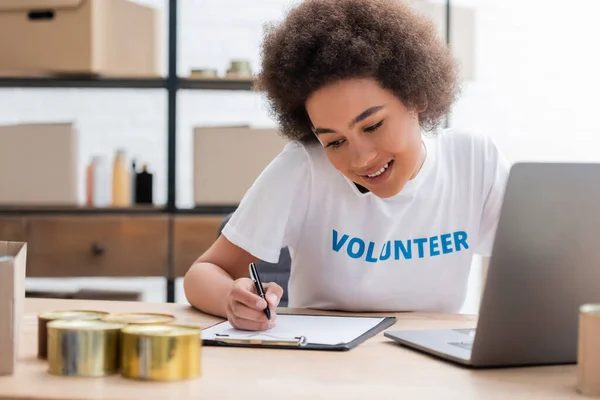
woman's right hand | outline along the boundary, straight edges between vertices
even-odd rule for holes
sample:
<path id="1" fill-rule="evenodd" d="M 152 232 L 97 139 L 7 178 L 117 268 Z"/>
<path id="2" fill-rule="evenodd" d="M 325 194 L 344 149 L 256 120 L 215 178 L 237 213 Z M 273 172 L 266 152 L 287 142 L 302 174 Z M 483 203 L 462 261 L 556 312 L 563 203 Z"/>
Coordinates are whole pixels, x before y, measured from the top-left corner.
<path id="1" fill-rule="evenodd" d="M 261 331 L 271 329 L 275 324 L 276 314 L 275 309 L 279 303 L 283 292 L 282 287 L 273 282 L 263 284 L 265 295 L 271 314 L 271 320 L 267 319 L 264 310 L 267 306 L 267 302 L 257 294 L 253 281 L 247 277 L 235 280 L 228 295 L 226 314 L 229 322 L 235 329 L 254 331 Z"/>

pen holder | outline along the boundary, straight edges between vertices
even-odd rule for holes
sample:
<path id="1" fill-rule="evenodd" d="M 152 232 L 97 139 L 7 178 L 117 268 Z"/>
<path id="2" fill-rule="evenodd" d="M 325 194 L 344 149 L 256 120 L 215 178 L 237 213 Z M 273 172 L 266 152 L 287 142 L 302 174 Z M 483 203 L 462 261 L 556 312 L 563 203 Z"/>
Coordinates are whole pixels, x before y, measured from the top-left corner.
<path id="1" fill-rule="evenodd" d="M 593 397 L 600 397 L 600 304 L 585 304 L 580 307 L 579 314 L 578 349 L 577 384 L 577 390 L 581 395 Z"/>

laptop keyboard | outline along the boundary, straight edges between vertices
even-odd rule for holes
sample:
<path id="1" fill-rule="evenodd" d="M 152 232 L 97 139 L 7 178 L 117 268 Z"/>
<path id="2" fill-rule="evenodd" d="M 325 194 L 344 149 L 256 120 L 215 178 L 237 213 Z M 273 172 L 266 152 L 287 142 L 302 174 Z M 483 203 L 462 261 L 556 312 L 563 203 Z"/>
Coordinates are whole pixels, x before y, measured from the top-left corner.
<path id="1" fill-rule="evenodd" d="M 468 350 L 472 350 L 473 342 L 450 342 L 449 344 Z"/>
<path id="2" fill-rule="evenodd" d="M 454 331 L 460 333 L 465 334 L 474 338 L 476 329 L 474 328 L 467 328 L 465 329 L 454 329 Z"/>
<path id="3" fill-rule="evenodd" d="M 474 341 L 461 341 L 459 342 L 449 342 L 449 344 L 468 350 L 472 350 L 473 342 Z M 454 329 L 454 331 L 468 336 L 472 338 L 474 338 L 476 330 L 475 328 L 469 328 L 465 329 Z"/>

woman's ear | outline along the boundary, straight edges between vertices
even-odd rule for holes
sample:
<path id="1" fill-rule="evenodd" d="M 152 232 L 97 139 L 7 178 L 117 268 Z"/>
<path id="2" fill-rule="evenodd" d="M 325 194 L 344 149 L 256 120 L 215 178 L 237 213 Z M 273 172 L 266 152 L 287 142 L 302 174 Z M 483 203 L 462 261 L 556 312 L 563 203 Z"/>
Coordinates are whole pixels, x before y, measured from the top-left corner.
<path id="1" fill-rule="evenodd" d="M 418 113 L 416 114 L 420 114 L 427 110 L 428 106 L 428 102 L 427 95 L 425 94 L 421 94 L 418 103 L 416 104 L 415 111 Z"/>
<path id="2" fill-rule="evenodd" d="M 420 114 L 427 110 L 427 104 L 425 103 L 421 103 L 423 104 L 417 104 L 409 108 L 409 113 L 413 118 L 418 119 L 419 119 Z"/>

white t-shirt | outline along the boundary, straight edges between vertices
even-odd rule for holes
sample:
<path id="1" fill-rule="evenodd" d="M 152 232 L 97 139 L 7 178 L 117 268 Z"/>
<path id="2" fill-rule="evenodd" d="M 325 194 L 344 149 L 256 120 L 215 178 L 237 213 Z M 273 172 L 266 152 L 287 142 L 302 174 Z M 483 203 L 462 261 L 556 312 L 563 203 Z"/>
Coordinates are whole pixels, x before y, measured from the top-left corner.
<path id="1" fill-rule="evenodd" d="M 510 166 L 487 136 L 450 129 L 439 130 L 435 136 L 423 135 L 428 155 L 417 176 L 407 184 L 399 194 L 387 199 L 378 198 L 370 192 L 364 193 L 331 165 L 320 143 L 310 144 L 290 143 L 266 168 L 245 195 L 222 232 L 230 241 L 262 260 L 273 263 L 278 261 L 281 248 L 287 246 L 292 260 L 290 280 L 288 286 L 289 306 L 354 311 L 417 311 L 458 312 L 464 301 L 473 253 L 490 254 Z"/>

